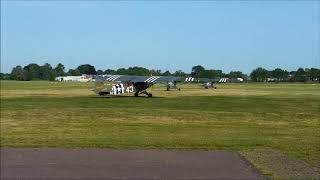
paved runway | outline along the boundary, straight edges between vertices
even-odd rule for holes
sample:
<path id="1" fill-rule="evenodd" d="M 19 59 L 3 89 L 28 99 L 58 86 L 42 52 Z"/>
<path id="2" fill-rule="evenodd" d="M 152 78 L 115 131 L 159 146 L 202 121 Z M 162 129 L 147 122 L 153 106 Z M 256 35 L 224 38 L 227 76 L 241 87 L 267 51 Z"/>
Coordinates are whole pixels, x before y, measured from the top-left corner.
<path id="1" fill-rule="evenodd" d="M 224 151 L 171 151 L 149 150 L 116 150 L 94 149 L 71 149 L 49 148 L 42 149 L 20 148 L 1 148 L 1 179 L 263 179 L 263 177 L 243 158 L 236 152 Z"/>

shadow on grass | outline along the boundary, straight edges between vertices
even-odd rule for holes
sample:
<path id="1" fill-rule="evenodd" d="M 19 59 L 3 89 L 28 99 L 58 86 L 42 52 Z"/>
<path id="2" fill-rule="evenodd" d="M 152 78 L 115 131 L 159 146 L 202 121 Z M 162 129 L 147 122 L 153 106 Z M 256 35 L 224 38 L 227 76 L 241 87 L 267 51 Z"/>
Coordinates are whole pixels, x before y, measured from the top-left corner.
<path id="1" fill-rule="evenodd" d="M 165 98 L 163 97 L 158 97 L 152 96 L 154 97 L 140 96 L 137 97 L 133 96 L 124 96 L 114 95 L 110 95 L 108 96 L 92 96 L 89 98 L 107 98 L 105 99 L 114 98 L 126 98 L 130 99 L 143 98 L 149 99 L 158 98 Z"/>

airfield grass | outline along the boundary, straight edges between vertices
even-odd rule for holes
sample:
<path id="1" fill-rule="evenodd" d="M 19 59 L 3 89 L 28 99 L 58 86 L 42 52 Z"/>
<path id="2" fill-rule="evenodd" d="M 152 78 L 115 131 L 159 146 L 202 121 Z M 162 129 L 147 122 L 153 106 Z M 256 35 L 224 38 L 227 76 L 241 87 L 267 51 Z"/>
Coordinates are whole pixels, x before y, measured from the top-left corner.
<path id="1" fill-rule="evenodd" d="M 273 173 L 261 160 L 256 158 L 257 151 L 276 151 L 305 162 L 316 169 L 320 169 L 320 84 L 282 84 L 264 83 L 220 84 L 217 89 L 202 90 L 198 85 L 182 85 L 182 91 L 164 91 L 163 86 L 155 86 L 149 90 L 157 97 L 152 98 L 127 96 L 107 97 L 96 97 L 91 90 L 93 83 L 63 83 L 39 81 L 26 82 L 10 81 L 1 81 L 1 147 L 55 147 L 78 148 L 105 148 L 128 149 L 171 149 L 232 150 L 239 151 L 260 169 L 265 174 L 272 177 Z"/>

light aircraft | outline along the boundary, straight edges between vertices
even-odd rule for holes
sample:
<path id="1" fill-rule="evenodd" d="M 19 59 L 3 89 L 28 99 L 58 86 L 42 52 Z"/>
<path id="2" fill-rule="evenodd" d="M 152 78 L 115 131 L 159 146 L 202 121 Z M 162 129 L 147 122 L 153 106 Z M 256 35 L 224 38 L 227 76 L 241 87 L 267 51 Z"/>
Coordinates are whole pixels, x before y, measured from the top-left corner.
<path id="1" fill-rule="evenodd" d="M 206 89 L 212 88 L 217 89 L 217 87 L 213 81 L 209 82 L 207 82 L 203 84 L 203 87 Z"/>
<path id="2" fill-rule="evenodd" d="M 154 84 L 157 83 L 166 83 L 167 92 L 171 89 L 176 89 L 179 91 L 181 90 L 177 85 L 178 82 L 206 82 L 205 88 L 209 88 L 214 87 L 212 82 L 210 79 L 204 78 L 183 77 L 169 76 L 145 76 L 123 75 L 97 75 L 95 85 L 94 91 L 98 96 L 107 95 L 115 95 L 129 93 L 134 93 L 134 96 L 139 96 L 139 94 L 144 94 L 148 96 L 148 97 L 152 97 L 152 94 L 145 91 Z"/>

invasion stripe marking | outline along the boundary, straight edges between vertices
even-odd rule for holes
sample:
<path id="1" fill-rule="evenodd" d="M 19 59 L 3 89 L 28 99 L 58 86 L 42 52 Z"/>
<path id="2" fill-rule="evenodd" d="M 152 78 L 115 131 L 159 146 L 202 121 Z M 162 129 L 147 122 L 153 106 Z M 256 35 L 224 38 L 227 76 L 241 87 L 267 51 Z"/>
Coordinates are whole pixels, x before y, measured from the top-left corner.
<path id="1" fill-rule="evenodd" d="M 159 76 L 152 76 L 150 77 L 143 82 L 153 82 L 161 77 Z"/>
<path id="2" fill-rule="evenodd" d="M 113 81 L 119 78 L 121 75 L 114 75 L 106 79 L 108 81 Z"/>
<path id="3" fill-rule="evenodd" d="M 115 75 L 111 80 L 113 81 L 120 77 L 119 75 Z"/>
<path id="4" fill-rule="evenodd" d="M 148 82 L 154 77 L 152 76 L 148 78 L 143 82 Z"/>
<path id="5" fill-rule="evenodd" d="M 157 76 L 150 81 L 153 82 L 161 77 L 159 76 Z"/>
<path id="6" fill-rule="evenodd" d="M 194 80 L 194 78 L 192 77 L 188 77 L 184 80 L 187 82 L 195 81 Z"/>
<path id="7" fill-rule="evenodd" d="M 106 79 L 108 81 L 109 81 L 115 76 L 113 75 L 111 76 Z"/>
<path id="8" fill-rule="evenodd" d="M 153 80 L 157 78 L 158 77 L 152 76 L 154 77 L 149 78 L 148 82 L 152 82 Z"/>

